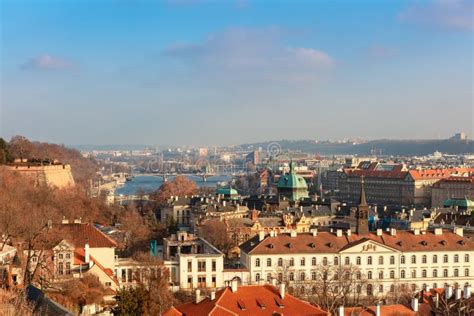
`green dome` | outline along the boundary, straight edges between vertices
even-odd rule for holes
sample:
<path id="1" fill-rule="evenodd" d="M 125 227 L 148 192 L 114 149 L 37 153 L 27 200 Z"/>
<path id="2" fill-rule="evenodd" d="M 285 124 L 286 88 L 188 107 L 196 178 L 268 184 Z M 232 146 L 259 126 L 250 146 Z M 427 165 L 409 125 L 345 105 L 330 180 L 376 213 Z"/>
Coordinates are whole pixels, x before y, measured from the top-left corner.
<path id="1" fill-rule="evenodd" d="M 290 172 L 287 174 L 281 176 L 278 183 L 278 188 L 295 189 L 307 189 L 307 184 L 304 178 L 298 175 L 294 172 L 294 168 L 293 163 L 290 163 Z"/>
<path id="2" fill-rule="evenodd" d="M 218 195 L 231 196 L 238 195 L 238 191 L 230 187 L 222 187 L 217 189 L 217 193 Z"/>
<path id="3" fill-rule="evenodd" d="M 461 209 L 474 209 L 474 201 L 470 200 L 467 198 L 450 198 L 452 199 L 448 199 L 443 203 L 444 207 L 448 208 L 451 207 L 456 207 L 456 206 Z"/>

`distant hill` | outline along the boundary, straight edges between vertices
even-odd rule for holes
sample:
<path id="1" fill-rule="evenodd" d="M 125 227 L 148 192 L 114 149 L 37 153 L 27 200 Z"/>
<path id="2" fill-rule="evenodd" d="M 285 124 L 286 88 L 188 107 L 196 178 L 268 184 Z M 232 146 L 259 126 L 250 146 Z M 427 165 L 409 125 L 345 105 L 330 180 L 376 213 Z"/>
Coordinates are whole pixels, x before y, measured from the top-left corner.
<path id="1" fill-rule="evenodd" d="M 410 156 L 431 154 L 436 151 L 449 154 L 461 154 L 474 153 L 474 141 L 463 141 L 447 139 L 443 140 L 383 140 L 374 140 L 359 144 L 345 143 L 338 143 L 326 141 L 324 142 L 318 142 L 310 140 L 285 140 L 270 142 L 272 141 L 240 145 L 243 149 L 250 148 L 256 148 L 261 147 L 264 151 L 271 143 L 278 143 L 283 151 L 288 150 L 322 154 L 320 155 L 346 154 L 369 155 L 374 149 L 377 154 L 388 155 L 405 155 Z"/>

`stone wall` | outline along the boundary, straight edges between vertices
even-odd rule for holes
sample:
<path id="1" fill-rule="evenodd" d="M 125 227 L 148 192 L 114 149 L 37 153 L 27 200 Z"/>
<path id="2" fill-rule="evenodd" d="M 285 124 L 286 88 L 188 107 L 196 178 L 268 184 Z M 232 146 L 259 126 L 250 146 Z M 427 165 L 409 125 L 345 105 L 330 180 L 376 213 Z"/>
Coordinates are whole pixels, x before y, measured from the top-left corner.
<path id="1" fill-rule="evenodd" d="M 34 178 L 38 183 L 45 184 L 52 187 L 62 188 L 73 187 L 75 184 L 71 169 L 71 166 L 67 164 L 63 165 L 23 165 L 10 165 L 5 167 L 12 171 L 18 172 L 23 175 Z"/>

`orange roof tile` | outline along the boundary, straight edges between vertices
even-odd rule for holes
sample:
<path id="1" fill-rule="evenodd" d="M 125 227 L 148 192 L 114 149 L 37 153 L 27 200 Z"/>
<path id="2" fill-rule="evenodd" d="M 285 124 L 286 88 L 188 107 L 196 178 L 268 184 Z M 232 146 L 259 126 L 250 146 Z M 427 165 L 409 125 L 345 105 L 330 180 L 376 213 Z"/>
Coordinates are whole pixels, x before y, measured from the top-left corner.
<path id="1" fill-rule="evenodd" d="M 410 231 L 397 231 L 395 237 L 384 231 L 381 236 L 371 233 L 365 236 L 361 236 L 353 233 L 349 237 L 345 234 L 339 237 L 334 233 L 328 232 L 318 232 L 317 236 L 313 236 L 312 233 L 298 233 L 296 237 L 292 237 L 287 233 L 278 234 L 276 237 L 267 236 L 262 242 L 258 242 L 258 235 L 242 244 L 240 247 L 243 251 L 249 254 L 277 254 L 320 253 L 336 253 L 365 241 L 370 240 L 386 246 L 398 251 L 408 252 L 413 251 L 464 251 L 474 249 L 474 241 L 468 238 L 459 236 L 451 231 L 443 230 L 443 234 L 437 235 L 432 231 L 428 231 L 422 234 L 416 235 Z"/>
<path id="2" fill-rule="evenodd" d="M 393 305 L 384 305 L 380 306 L 380 316 L 411 316 L 418 315 L 414 311 L 407 307 L 403 305 L 399 304 Z M 344 315 L 347 316 L 355 316 L 353 315 L 362 316 L 369 316 L 376 315 L 376 306 L 370 306 L 365 308 L 361 307 L 346 307 L 344 310 Z"/>
<path id="3" fill-rule="evenodd" d="M 278 289 L 270 285 L 253 285 L 249 286 L 239 286 L 236 292 L 232 292 L 229 287 L 217 292 L 215 299 L 211 301 L 208 297 L 198 304 L 192 303 L 184 304 L 175 308 L 185 315 L 224 315 L 272 315 L 279 313 L 286 315 L 328 315 L 328 313 L 315 306 L 294 297 L 286 293 L 285 299 L 281 299 Z M 173 311 L 168 310 L 164 315 L 181 315 L 179 314 L 171 314 Z"/>
<path id="4" fill-rule="evenodd" d="M 63 224 L 59 226 L 59 229 L 64 236 L 64 238 L 72 242 L 76 247 L 80 247 L 84 248 L 85 244 L 88 242 L 91 248 L 102 248 L 118 247 L 115 241 L 103 233 L 91 224 L 79 224 L 75 223 L 73 224 Z"/>

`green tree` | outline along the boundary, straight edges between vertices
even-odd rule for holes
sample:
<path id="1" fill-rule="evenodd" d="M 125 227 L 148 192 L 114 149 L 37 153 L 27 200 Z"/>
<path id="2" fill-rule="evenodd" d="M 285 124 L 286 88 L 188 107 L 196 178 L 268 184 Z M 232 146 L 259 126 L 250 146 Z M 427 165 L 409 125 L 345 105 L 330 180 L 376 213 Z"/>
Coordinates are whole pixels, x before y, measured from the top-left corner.
<path id="1" fill-rule="evenodd" d="M 122 288 L 118 291 L 115 297 L 117 305 L 113 310 L 114 315 L 143 315 L 144 313 L 145 303 L 147 299 L 147 292 L 145 288 L 141 286 L 137 287 Z"/>

